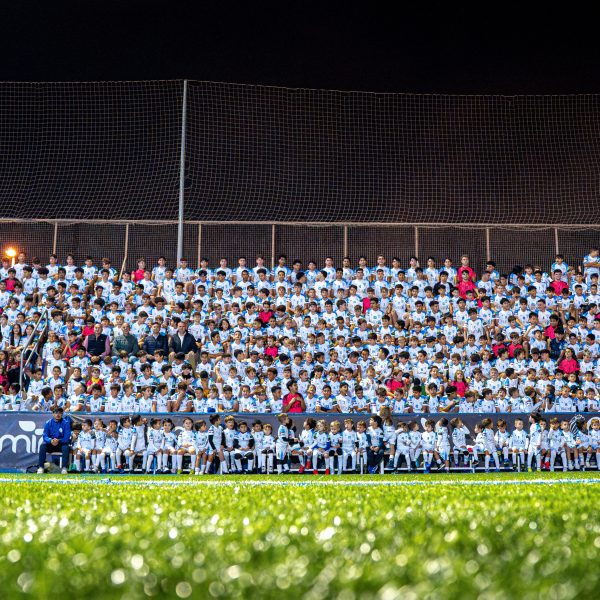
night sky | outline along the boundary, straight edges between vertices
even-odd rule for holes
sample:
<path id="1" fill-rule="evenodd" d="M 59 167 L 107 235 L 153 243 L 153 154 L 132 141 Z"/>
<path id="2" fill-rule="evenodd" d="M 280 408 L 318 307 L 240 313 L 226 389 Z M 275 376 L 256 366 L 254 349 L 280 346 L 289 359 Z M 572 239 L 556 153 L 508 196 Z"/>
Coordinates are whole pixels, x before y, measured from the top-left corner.
<path id="1" fill-rule="evenodd" d="M 272 5 L 261 2 L 158 2 L 123 0 L 118 2 L 14 0 L 0 8 L 0 81 L 63 81 L 171 79 L 181 78 L 300 87 L 395 92 L 536 94 L 600 92 L 600 43 L 592 14 L 542 7 L 526 12 L 497 4 L 499 13 L 479 13 L 479 9 L 426 7 L 407 12 L 402 3 L 364 3 L 360 8 L 349 8 L 349 3 L 307 2 L 280 2 Z M 393 12 L 387 4 L 401 8 Z"/>

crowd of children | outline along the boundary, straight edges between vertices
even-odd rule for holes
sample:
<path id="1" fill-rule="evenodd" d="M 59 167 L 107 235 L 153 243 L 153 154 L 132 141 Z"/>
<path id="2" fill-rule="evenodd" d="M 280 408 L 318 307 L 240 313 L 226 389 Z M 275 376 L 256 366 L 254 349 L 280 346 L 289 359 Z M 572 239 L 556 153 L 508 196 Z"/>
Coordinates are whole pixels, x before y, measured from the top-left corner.
<path id="1" fill-rule="evenodd" d="M 203 259 L 196 270 L 183 261 L 172 269 L 163 257 L 151 268 L 141 259 L 133 272 L 117 272 L 105 258 L 99 268 L 89 256 L 79 266 L 71 254 L 62 266 L 54 254 L 45 266 L 20 254 L 13 268 L 4 259 L 0 273 L 0 410 L 47 410 L 58 405 L 68 412 L 113 413 L 346 413 L 377 414 L 386 406 L 395 414 L 541 412 L 545 413 L 598 412 L 600 405 L 600 322 L 598 286 L 600 263 L 598 248 L 591 248 L 579 267 L 569 266 L 559 254 L 548 273 L 531 264 L 502 275 L 491 260 L 478 276 L 465 254 L 456 268 L 448 257 L 439 264 L 430 256 L 422 267 L 415 256 L 407 266 L 379 255 L 373 267 L 362 256 L 354 266 L 347 257 L 337 268 L 328 257 L 320 269 L 312 260 L 305 266 L 281 255 L 271 269 L 259 255 L 251 266 L 243 256 L 232 269 L 224 258 L 216 268 Z M 41 336 L 36 325 L 46 309 L 51 320 Z M 25 386 L 21 391 L 19 368 L 22 356 L 26 359 Z"/>
<path id="2" fill-rule="evenodd" d="M 330 474 L 429 471 L 474 470 L 554 470 L 557 466 L 563 470 L 600 468 L 600 418 L 563 420 L 554 417 L 547 419 L 537 412 L 530 415 L 527 423 L 521 418 L 514 419 L 514 428 L 510 431 L 504 419 L 484 418 L 470 431 L 459 417 L 415 420 L 394 420 L 389 409 L 381 409 L 381 415 L 371 415 L 368 421 L 349 418 L 328 422 L 324 419 L 305 418 L 299 431 L 287 413 L 277 415 L 277 430 L 258 419 L 251 422 L 226 415 L 214 414 L 206 420 L 184 417 L 181 427 L 175 427 L 172 418 L 129 416 L 104 423 L 101 417 L 86 419 L 73 427 L 72 471 L 103 472 L 182 473 L 184 468 L 190 475 L 221 474 L 321 473 Z"/>

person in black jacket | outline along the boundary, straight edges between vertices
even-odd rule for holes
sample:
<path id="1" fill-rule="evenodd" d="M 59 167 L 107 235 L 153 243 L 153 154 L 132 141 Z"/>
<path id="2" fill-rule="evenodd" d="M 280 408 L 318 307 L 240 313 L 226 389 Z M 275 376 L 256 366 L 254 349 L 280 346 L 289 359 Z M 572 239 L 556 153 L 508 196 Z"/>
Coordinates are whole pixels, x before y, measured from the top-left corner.
<path id="1" fill-rule="evenodd" d="M 196 353 L 198 349 L 198 345 L 194 336 L 187 331 L 187 326 L 184 322 L 180 321 L 177 326 L 177 332 L 171 336 L 169 346 L 170 353 L 169 358 L 171 363 L 175 358 L 176 354 L 181 353 L 185 355 L 187 361 L 191 364 L 194 370 L 196 363 Z"/>
<path id="2" fill-rule="evenodd" d="M 161 332 L 161 327 L 159 323 L 154 323 L 152 326 L 151 333 L 146 336 L 143 343 L 142 348 L 147 355 L 149 360 L 154 360 L 154 353 L 158 350 L 162 350 L 165 356 L 169 355 L 169 343 L 168 336 Z"/>

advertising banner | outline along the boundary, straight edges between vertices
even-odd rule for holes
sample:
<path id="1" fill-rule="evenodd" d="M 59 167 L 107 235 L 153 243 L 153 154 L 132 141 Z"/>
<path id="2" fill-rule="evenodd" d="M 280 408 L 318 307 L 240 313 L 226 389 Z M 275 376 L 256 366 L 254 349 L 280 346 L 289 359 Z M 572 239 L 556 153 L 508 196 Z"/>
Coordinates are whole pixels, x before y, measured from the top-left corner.
<path id="1" fill-rule="evenodd" d="M 29 467 L 37 464 L 37 458 L 42 438 L 44 423 L 53 416 L 47 413 L 29 412 L 0 412 L 0 471 L 18 470 L 23 471 Z M 491 418 L 495 425 L 499 418 L 506 420 L 509 432 L 513 430 L 515 418 L 523 419 L 527 431 L 529 414 L 506 413 L 474 414 L 444 413 L 440 414 L 416 414 L 394 415 L 394 423 L 401 421 L 418 421 L 422 429 L 424 421 L 430 418 L 436 421 L 444 416 L 450 420 L 458 415 L 471 433 L 471 438 L 468 443 L 474 442 L 474 425 L 487 417 Z M 305 419 L 311 417 L 317 420 L 325 419 L 328 423 L 335 420 L 342 421 L 346 418 L 350 418 L 356 423 L 362 420 L 368 422 L 371 415 L 366 414 L 315 413 L 317 414 L 290 414 L 296 428 L 299 433 Z M 189 416 L 195 421 L 204 420 L 208 423 L 210 414 L 186 413 L 151 413 L 142 415 L 148 419 L 155 418 L 172 418 L 176 429 L 182 426 L 183 419 Z M 233 414 L 237 421 L 245 421 L 250 425 L 256 420 L 266 423 L 271 423 L 276 431 L 278 423 L 276 414 Z M 77 413 L 65 417 L 76 423 L 88 418 L 92 420 L 99 416 L 106 425 L 111 420 L 118 420 L 125 415 L 102 413 L 97 414 Z M 571 413 L 547 413 L 544 418 L 549 419 L 556 416 L 561 420 L 569 420 L 573 426 L 579 418 L 588 422 L 596 414 L 578 415 Z"/>

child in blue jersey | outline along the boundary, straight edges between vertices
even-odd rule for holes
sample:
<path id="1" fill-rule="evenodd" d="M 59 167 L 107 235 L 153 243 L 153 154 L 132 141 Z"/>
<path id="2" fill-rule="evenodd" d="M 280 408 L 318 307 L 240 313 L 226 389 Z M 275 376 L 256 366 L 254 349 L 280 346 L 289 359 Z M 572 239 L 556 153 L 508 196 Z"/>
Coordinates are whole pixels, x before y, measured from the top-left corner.
<path id="1" fill-rule="evenodd" d="M 329 455 L 329 436 L 327 424 L 325 420 L 322 419 L 317 422 L 317 430 L 315 436 L 313 452 L 312 456 L 313 474 L 318 474 L 318 464 L 319 458 L 323 458 L 326 466 L 326 474 L 330 474 L 328 461 Z"/>

